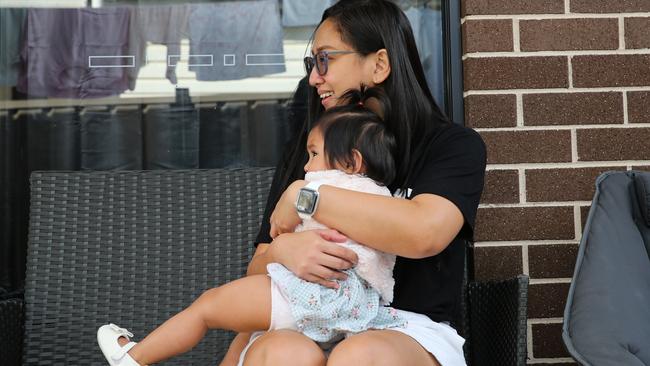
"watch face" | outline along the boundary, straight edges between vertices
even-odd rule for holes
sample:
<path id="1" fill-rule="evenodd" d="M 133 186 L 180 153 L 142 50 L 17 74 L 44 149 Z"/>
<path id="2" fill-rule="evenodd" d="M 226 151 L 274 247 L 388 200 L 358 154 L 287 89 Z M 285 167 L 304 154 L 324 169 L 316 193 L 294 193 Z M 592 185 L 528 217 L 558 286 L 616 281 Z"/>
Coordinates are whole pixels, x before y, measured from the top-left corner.
<path id="1" fill-rule="evenodd" d="M 300 212 L 311 214 L 313 213 L 314 208 L 316 200 L 316 194 L 313 192 L 305 190 L 300 190 L 298 198 L 296 204 L 296 209 Z"/>

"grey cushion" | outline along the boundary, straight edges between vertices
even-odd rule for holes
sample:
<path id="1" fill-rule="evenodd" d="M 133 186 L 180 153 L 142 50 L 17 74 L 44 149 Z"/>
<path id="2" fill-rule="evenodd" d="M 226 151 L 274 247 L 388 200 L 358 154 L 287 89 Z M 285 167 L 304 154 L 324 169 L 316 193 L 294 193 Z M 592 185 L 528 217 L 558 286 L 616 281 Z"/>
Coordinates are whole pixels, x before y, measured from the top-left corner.
<path id="1" fill-rule="evenodd" d="M 647 204 L 650 173 L 630 172 L 606 172 L 596 181 L 596 191 L 582 237 L 574 274 L 564 314 L 563 335 L 564 342 L 572 356 L 581 363 L 587 365 L 650 365 L 650 259 L 648 255 L 647 245 L 650 240 L 650 228 L 647 224 Z M 645 198 L 645 202 L 639 202 L 639 198 Z M 639 193 L 639 187 L 644 191 Z"/>
<path id="2" fill-rule="evenodd" d="M 642 216 L 646 225 L 650 227 L 650 174 L 637 174 L 634 176 L 635 184 L 635 188 L 637 196 L 638 203 L 639 203 Z"/>

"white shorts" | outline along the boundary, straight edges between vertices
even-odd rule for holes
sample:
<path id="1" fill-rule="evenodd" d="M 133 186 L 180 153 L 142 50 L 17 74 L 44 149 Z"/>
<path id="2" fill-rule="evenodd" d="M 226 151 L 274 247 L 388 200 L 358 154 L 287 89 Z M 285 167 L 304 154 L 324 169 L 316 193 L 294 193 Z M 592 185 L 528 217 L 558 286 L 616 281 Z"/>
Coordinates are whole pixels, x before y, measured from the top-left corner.
<path id="1" fill-rule="evenodd" d="M 464 339 L 458 335 L 455 329 L 445 323 L 436 323 L 426 316 L 408 311 L 398 310 L 400 316 L 404 318 L 408 323 L 407 327 L 390 328 L 392 330 L 401 332 L 411 337 L 436 358 L 441 366 L 461 366 L 466 365 L 463 352 Z M 271 322 L 269 330 L 288 329 L 298 331 L 287 300 L 272 280 L 272 307 Z M 238 366 L 242 366 L 247 351 L 250 347 L 264 332 L 256 332 L 251 335 L 249 342 L 241 353 Z M 331 342 L 326 344 L 319 344 L 327 356 L 337 342 Z"/>

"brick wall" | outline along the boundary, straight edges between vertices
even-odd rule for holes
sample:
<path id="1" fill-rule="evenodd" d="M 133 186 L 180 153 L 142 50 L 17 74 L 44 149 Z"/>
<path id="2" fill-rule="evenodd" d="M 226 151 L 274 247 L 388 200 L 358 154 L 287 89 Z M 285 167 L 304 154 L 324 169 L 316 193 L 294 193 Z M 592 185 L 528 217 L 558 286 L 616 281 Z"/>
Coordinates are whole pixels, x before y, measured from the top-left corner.
<path id="1" fill-rule="evenodd" d="M 562 316 L 579 242 L 594 190 L 594 179 L 605 170 L 650 169 L 650 0 L 462 0 L 463 14 L 464 79 L 466 124 L 480 131 L 488 147 L 488 169 L 485 189 L 477 220 L 476 274 L 481 279 L 507 278 L 523 272 L 530 276 L 528 339 L 529 364 L 563 365 L 573 363 L 564 348 L 561 338 Z"/>

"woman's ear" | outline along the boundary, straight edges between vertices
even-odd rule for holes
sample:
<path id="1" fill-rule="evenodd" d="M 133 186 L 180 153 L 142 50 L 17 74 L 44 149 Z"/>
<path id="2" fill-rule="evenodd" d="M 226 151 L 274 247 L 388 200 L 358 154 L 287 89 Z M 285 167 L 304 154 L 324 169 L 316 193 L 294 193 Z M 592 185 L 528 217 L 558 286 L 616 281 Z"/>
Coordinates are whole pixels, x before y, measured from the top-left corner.
<path id="1" fill-rule="evenodd" d="M 373 75 L 373 83 L 376 85 L 380 84 L 386 80 L 390 74 L 391 70 L 390 61 L 386 49 L 379 49 L 375 54 L 375 67 Z"/>
<path id="2" fill-rule="evenodd" d="M 356 174 L 364 173 L 363 172 L 363 159 L 361 154 L 357 149 L 353 149 L 352 152 L 352 156 L 354 161 L 354 165 L 351 170 L 352 170 L 351 173 Z"/>

